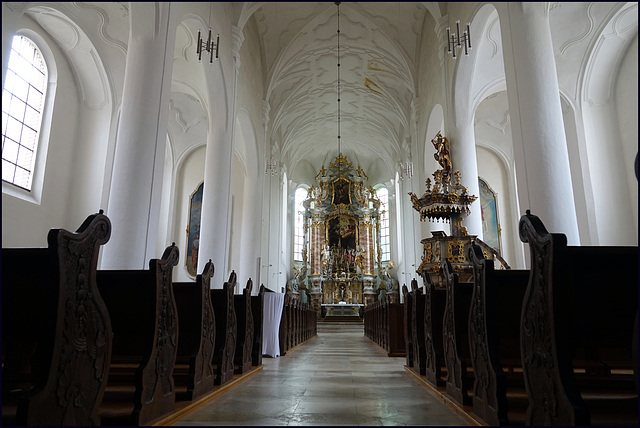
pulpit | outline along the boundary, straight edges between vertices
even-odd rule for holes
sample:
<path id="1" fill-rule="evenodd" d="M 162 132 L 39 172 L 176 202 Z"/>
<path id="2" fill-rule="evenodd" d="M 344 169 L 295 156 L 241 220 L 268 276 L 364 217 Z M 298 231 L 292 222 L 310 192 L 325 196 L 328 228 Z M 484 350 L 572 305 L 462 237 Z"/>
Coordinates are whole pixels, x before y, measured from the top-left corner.
<path id="1" fill-rule="evenodd" d="M 510 268 L 496 251 L 474 235 L 469 235 L 465 227 L 461 224 L 464 216 L 470 214 L 470 206 L 478 197 L 468 194 L 468 189 L 461 184 L 461 176 L 460 171 L 453 172 L 452 165 L 449 155 L 449 142 L 439 131 L 432 141 L 436 151 L 434 157 L 443 168 L 433 172 L 433 186 L 430 178 L 426 178 L 426 192 L 419 198 L 413 192 L 409 193 L 414 209 L 420 213 L 420 220 L 441 221 L 451 223 L 451 235 L 449 236 L 443 231 L 432 232 L 432 236 L 421 241 L 423 248 L 422 262 L 417 271 L 426 283 L 427 274 L 431 283 L 438 288 L 445 288 L 445 281 L 442 269 L 446 259 L 450 262 L 454 273 L 458 274 L 459 282 L 472 282 L 473 276 L 473 267 L 467 256 L 472 241 L 482 247 L 486 258 L 498 260 L 504 268 Z"/>

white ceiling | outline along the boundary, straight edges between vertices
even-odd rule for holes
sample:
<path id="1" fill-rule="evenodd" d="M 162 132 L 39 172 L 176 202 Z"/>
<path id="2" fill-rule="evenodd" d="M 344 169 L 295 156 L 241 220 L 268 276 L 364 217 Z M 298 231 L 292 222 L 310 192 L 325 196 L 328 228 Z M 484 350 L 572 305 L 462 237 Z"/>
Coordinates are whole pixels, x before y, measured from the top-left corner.
<path id="1" fill-rule="evenodd" d="M 406 160 L 413 101 L 419 94 L 417 86 L 425 77 L 418 75 L 423 30 L 433 32 L 435 24 L 447 11 L 448 3 L 410 2 L 349 3 L 340 3 L 340 33 L 341 151 L 366 169 L 374 165 L 386 165 L 388 174 L 394 171 L 397 162 Z M 259 35 L 262 64 L 261 76 L 265 90 L 264 100 L 269 106 L 268 140 L 292 172 L 303 159 L 317 169 L 334 159 L 338 149 L 337 99 L 338 55 L 338 6 L 332 2 L 266 2 L 262 3 L 235 3 L 233 7 L 242 18 L 241 26 L 253 18 Z M 620 4 L 602 2 L 549 3 L 551 28 L 561 92 L 570 99 L 580 99 L 581 73 L 617 67 L 621 51 L 637 33 L 637 2 L 629 3 L 612 19 L 613 12 Z M 118 82 L 124 75 L 129 16 L 127 3 L 54 3 L 60 12 L 44 6 L 32 8 L 30 13 L 52 36 L 70 57 L 82 55 L 92 62 L 76 68 L 89 104 L 98 106 L 107 95 L 91 88 L 97 81 L 82 75 L 100 74 L 103 88 L 107 81 Z M 505 89 L 503 73 L 498 14 L 493 10 L 482 28 L 473 27 L 474 82 L 470 85 L 475 107 L 476 138 L 486 145 L 496 141 L 496 149 L 509 156 L 508 107 L 504 96 L 482 103 L 486 98 Z M 206 142 L 206 116 L 198 100 L 204 92 L 202 71 L 194 73 L 193 54 L 181 60 L 176 57 L 174 61 L 170 126 L 180 137 L 172 141 L 177 158 L 194 144 Z M 80 20 L 82 28 L 93 28 L 102 37 L 91 39 L 92 44 L 100 43 L 99 52 L 106 60 L 99 62 L 89 52 L 86 35 L 76 29 L 64 15 Z M 178 28 L 175 52 L 192 52 L 194 36 L 189 32 L 200 25 L 193 22 Z M 588 65 L 583 60 L 600 45 L 611 55 L 600 55 L 609 63 Z M 588 97 L 602 99 L 611 88 L 592 85 Z M 206 15 L 207 3 L 194 3 L 194 13 Z M 498 130 L 501 136 L 477 134 L 484 129 Z M 116 98 L 122 92 L 114 90 Z"/>
<path id="2" fill-rule="evenodd" d="M 397 2 L 367 3 L 341 3 L 339 7 L 332 3 L 277 3 L 264 3 L 254 14 L 260 36 L 267 78 L 266 83 L 273 141 L 280 145 L 281 152 L 293 169 L 300 158 L 317 166 L 337 155 L 338 147 L 351 158 L 357 157 L 367 166 L 374 158 L 395 159 L 400 149 L 400 142 L 408 136 L 412 100 L 417 96 L 415 84 L 416 57 L 426 9 L 419 3 Z M 338 53 L 340 66 L 340 144 L 338 141 Z M 338 7 L 340 32 L 338 38 Z"/>

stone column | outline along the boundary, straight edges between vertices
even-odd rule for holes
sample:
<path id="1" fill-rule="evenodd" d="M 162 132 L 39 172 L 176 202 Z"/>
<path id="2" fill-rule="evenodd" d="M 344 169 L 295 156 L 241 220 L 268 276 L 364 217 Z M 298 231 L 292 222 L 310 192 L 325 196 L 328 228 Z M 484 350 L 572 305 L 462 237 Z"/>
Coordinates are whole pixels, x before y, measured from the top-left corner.
<path id="1" fill-rule="evenodd" d="M 469 194 L 478 197 L 470 206 L 470 215 L 463 218 L 462 225 L 466 228 L 469 235 L 474 235 L 481 239 L 483 238 L 482 231 L 482 221 L 478 177 L 477 158 L 476 154 L 475 135 L 473 127 L 473 116 L 466 111 L 458 111 L 456 117 L 456 122 L 455 127 L 449 130 L 449 136 L 452 166 L 452 173 L 459 170 L 461 174 L 461 184 L 467 188 Z M 451 185 L 455 184 L 455 178 L 451 177 Z"/>
<path id="2" fill-rule="evenodd" d="M 214 276 L 211 281 L 211 288 L 220 289 L 229 276 L 228 267 L 228 257 L 230 229 L 230 219 L 229 214 L 230 200 L 231 148 L 231 139 L 222 118 L 210 116 L 205 159 L 204 181 L 201 216 L 200 241 L 200 248 L 198 256 L 198 273 L 200 273 L 207 261 L 211 259 L 215 266 Z M 221 104 L 226 106 L 226 102 Z"/>
<path id="3" fill-rule="evenodd" d="M 579 238 L 570 171 L 570 167 L 562 114 L 558 81 L 548 16 L 548 2 L 518 3 L 510 2 L 495 4 L 499 13 L 503 44 L 504 62 L 516 166 L 520 215 L 528 209 L 540 218 L 550 232 L 566 234 L 569 245 L 579 245 Z"/>
<path id="4" fill-rule="evenodd" d="M 233 134 L 231 125 L 234 121 L 237 89 L 237 78 L 240 64 L 239 55 L 239 49 L 242 42 L 241 32 L 233 31 L 233 83 L 231 95 L 231 100 L 225 97 L 225 80 L 221 78 L 212 83 L 217 86 L 210 95 L 209 105 L 217 108 L 210 108 L 209 115 L 209 132 L 208 136 L 205 163 L 205 174 L 203 191 L 200 248 L 198 264 L 199 272 L 208 260 L 212 258 L 215 268 L 214 276 L 211 281 L 211 289 L 221 289 L 233 269 L 229 267 L 229 259 L 231 224 L 230 212 L 231 208 L 231 168 L 233 161 Z M 243 289 L 246 284 L 239 284 Z"/>
<path id="5" fill-rule="evenodd" d="M 452 174 L 460 170 L 461 178 L 461 184 L 467 188 L 470 195 L 474 195 L 479 198 L 470 206 L 470 215 L 463 218 L 462 224 L 466 229 L 469 235 L 475 235 L 482 240 L 482 222 L 479 192 L 476 147 L 473 119 L 473 109 L 470 93 L 475 68 L 471 57 L 459 56 L 455 60 L 446 53 L 448 46 L 446 34 L 446 28 L 449 24 L 449 17 L 445 16 L 436 24 L 436 31 L 439 36 L 440 44 L 440 59 L 444 69 L 444 80 L 445 93 L 449 93 L 451 102 L 447 105 L 448 109 L 445 115 L 445 129 L 441 134 L 448 139 L 450 146 L 450 157 L 452 165 Z M 442 230 L 442 227 L 432 227 L 432 230 Z M 455 179 L 451 177 L 452 185 Z M 446 230 L 449 225 L 445 225 L 444 230 Z"/>
<path id="6" fill-rule="evenodd" d="M 150 258 L 159 258 L 165 249 L 157 247 L 157 236 L 162 190 L 168 112 L 176 27 L 171 11 L 171 3 L 144 3 L 133 2 L 130 7 L 130 33 L 127 54 L 119 129 L 116 143 L 113 170 L 107 213 L 113 225 L 110 242 L 103 248 L 102 269 L 147 269 Z"/>

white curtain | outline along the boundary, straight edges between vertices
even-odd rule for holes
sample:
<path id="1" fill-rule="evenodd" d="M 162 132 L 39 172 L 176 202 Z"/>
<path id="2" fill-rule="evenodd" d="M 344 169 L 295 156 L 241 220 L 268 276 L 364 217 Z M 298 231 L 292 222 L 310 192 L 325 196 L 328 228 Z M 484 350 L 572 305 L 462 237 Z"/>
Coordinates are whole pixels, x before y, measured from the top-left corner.
<path id="1" fill-rule="evenodd" d="M 279 329 L 284 303 L 284 293 L 266 292 L 264 296 L 263 323 L 263 331 L 262 354 L 275 358 L 280 356 L 279 339 Z"/>

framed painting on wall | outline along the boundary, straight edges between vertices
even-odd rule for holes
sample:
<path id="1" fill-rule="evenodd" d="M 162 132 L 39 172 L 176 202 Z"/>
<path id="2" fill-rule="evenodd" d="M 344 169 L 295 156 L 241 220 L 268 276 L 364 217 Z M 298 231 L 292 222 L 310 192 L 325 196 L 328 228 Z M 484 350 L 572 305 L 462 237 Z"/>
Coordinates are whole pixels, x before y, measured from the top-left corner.
<path id="1" fill-rule="evenodd" d="M 495 250 L 499 254 L 501 255 L 501 231 L 498 219 L 498 213 L 496 195 L 486 181 L 481 178 L 478 178 L 479 183 L 483 234 L 483 241 Z"/>
<path id="2" fill-rule="evenodd" d="M 197 275 L 197 265 L 199 246 L 199 241 L 201 218 L 201 212 L 203 189 L 203 181 L 191 195 L 190 198 L 189 213 L 187 231 L 187 240 L 186 259 L 185 261 L 188 274 L 194 277 Z"/>

